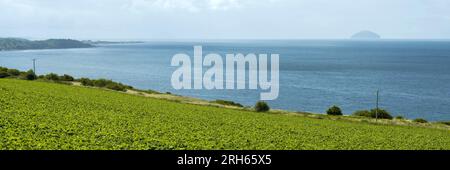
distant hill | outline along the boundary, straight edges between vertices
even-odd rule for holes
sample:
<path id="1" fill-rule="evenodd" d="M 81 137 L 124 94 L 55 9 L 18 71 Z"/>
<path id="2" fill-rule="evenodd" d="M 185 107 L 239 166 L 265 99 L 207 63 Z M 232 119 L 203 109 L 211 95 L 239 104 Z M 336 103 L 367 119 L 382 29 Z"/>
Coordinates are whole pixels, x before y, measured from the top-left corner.
<path id="1" fill-rule="evenodd" d="M 74 40 L 68 39 L 52 39 L 35 41 L 31 41 L 26 39 L 18 38 L 0 38 L 0 51 L 13 50 L 17 50 L 38 49 L 55 49 L 76 48 L 86 48 L 93 47 L 93 45 L 81 42 L 81 41 Z"/>
<path id="2" fill-rule="evenodd" d="M 355 34 L 350 38 L 355 39 L 379 39 L 382 37 L 376 33 L 375 33 L 371 31 L 361 31 Z"/>
<path id="3" fill-rule="evenodd" d="M 81 42 L 89 44 L 93 45 L 104 44 L 128 44 L 141 43 L 145 43 L 142 41 L 97 41 L 89 40 L 85 40 Z"/>

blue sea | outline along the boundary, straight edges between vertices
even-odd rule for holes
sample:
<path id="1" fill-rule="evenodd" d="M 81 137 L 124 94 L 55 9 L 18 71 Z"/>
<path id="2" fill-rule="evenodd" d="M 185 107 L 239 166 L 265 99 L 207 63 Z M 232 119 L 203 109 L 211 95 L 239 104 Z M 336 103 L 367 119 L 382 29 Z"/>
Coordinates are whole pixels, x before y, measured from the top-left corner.
<path id="1" fill-rule="evenodd" d="M 100 45 L 96 48 L 44 50 L 7 51 L 0 52 L 0 66 L 27 70 L 32 68 L 32 59 L 37 58 L 36 71 L 39 75 L 52 72 L 60 74 L 69 74 L 77 77 L 106 78 L 125 83 L 141 89 L 150 89 L 210 100 L 221 99 L 234 101 L 250 106 L 259 100 L 261 91 L 255 90 L 174 90 L 171 85 L 171 76 L 176 67 L 170 67 L 172 55 L 179 53 L 187 53 L 192 57 L 194 45 L 203 45 L 203 54 L 218 53 L 224 57 L 229 53 L 280 54 L 280 91 L 278 99 L 268 102 L 272 108 L 294 111 L 307 111 L 319 113 L 324 113 L 329 106 L 334 105 L 340 106 L 345 114 L 350 114 L 357 110 L 375 108 L 376 90 L 380 90 L 380 107 L 386 109 L 394 115 L 400 115 L 411 119 L 418 118 L 423 118 L 434 121 L 450 120 L 450 41 L 400 40 L 365 41 L 335 40 L 235 40 L 211 41 L 159 41 L 131 44 Z"/>

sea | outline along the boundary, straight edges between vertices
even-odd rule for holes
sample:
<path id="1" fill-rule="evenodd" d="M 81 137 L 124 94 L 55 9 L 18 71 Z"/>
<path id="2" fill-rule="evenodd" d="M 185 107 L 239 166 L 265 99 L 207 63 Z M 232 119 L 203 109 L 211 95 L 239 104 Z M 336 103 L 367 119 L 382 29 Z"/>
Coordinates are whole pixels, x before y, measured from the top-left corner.
<path id="1" fill-rule="evenodd" d="M 368 41 L 346 40 L 190 40 L 162 40 L 139 43 L 107 44 L 99 45 L 93 48 L 37 50 L 9 51 L 0 51 L 0 66 L 25 70 L 32 69 L 33 65 L 32 59 L 36 59 L 36 70 L 37 74 L 55 73 L 72 75 L 77 78 L 85 77 L 90 78 L 105 78 L 124 83 L 140 89 L 147 89 L 210 100 L 231 100 L 247 106 L 253 106 L 260 98 L 261 90 L 242 89 L 226 90 L 187 89 L 175 90 L 171 84 L 172 73 L 178 68 L 171 66 L 172 57 L 179 53 L 185 53 L 192 57 L 195 46 L 202 46 L 204 55 L 211 53 L 217 53 L 225 59 L 225 54 L 279 54 L 279 78 L 280 86 L 279 97 L 275 100 L 267 101 L 272 109 L 280 109 L 292 111 L 302 111 L 318 113 L 325 113 L 328 107 L 335 105 L 339 106 L 346 115 L 358 110 L 371 109 L 376 107 L 377 91 L 379 91 L 379 107 L 388 110 L 393 116 L 402 116 L 409 119 L 422 118 L 432 121 L 450 121 L 450 41 L 444 40 L 384 40 Z"/>

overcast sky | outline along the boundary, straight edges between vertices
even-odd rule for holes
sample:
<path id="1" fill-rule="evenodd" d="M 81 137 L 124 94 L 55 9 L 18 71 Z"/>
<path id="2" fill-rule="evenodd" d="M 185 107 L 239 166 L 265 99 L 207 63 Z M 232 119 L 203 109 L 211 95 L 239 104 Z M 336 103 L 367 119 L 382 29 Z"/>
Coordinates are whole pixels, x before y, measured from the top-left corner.
<path id="1" fill-rule="evenodd" d="M 139 40 L 164 39 L 253 39 L 268 38 L 287 39 L 336 38 L 349 38 L 353 33 L 363 30 L 370 30 L 378 33 L 384 38 L 431 39 L 450 39 L 450 0 L 445 0 L 0 0 L 0 37 L 49 38 L 102 39 L 135 39 Z"/>

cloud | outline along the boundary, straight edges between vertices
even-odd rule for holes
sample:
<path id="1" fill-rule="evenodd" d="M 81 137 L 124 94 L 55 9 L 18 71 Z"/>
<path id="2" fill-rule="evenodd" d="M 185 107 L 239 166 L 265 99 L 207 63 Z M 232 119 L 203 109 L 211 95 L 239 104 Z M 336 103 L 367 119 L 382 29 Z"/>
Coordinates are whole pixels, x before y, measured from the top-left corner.
<path id="1" fill-rule="evenodd" d="M 263 3 L 268 0 L 129 0 L 129 3 L 125 7 L 136 12 L 137 11 L 154 10 L 156 9 L 161 10 L 184 10 L 192 12 L 197 12 L 207 10 L 213 11 L 220 10 L 227 11 L 225 10 L 236 9 L 241 8 L 252 3 L 259 1 Z"/>

